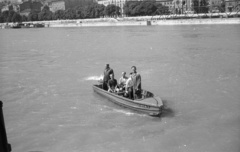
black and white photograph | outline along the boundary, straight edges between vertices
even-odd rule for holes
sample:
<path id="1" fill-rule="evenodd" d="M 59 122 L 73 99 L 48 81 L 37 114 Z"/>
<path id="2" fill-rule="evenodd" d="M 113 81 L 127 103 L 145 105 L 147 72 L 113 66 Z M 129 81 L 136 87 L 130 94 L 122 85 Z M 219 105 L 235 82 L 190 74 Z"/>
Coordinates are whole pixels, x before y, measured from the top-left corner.
<path id="1" fill-rule="evenodd" d="M 0 152 L 240 152 L 240 0 L 0 0 Z"/>

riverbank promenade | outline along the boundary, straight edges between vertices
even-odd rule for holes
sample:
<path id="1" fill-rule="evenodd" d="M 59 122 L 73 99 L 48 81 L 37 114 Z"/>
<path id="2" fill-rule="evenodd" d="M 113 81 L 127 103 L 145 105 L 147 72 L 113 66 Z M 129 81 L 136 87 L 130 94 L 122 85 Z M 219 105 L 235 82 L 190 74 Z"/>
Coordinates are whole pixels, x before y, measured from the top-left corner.
<path id="1" fill-rule="evenodd" d="M 233 12 L 229 13 L 219 13 L 197 14 L 188 14 L 172 15 L 150 16 L 127 17 L 109 18 L 87 19 L 62 20 L 43 21 L 39 21 L 23 22 L 23 24 L 43 24 L 45 28 L 46 27 L 81 27 L 102 26 L 139 26 L 160 25 L 175 25 L 208 24 L 240 24 L 240 12 Z M 11 27 L 13 25 L 17 23 L 2 23 L 0 28 L 4 28 L 7 26 Z"/>

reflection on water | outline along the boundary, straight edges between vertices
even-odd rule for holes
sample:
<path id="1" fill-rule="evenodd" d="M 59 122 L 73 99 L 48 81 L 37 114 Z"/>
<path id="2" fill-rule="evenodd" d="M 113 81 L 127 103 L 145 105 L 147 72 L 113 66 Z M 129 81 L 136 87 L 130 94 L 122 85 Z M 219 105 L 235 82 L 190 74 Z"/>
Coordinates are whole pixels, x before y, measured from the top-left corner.
<path id="1" fill-rule="evenodd" d="M 200 151 L 223 152 L 228 151 L 235 152 L 239 151 L 240 132 L 239 127 L 240 121 L 239 117 L 240 67 L 240 31 L 238 25 L 191 25 L 189 26 L 161 26 L 139 27 L 102 27 L 80 28 L 56 28 L 34 29 L 0 30 L 0 92 L 1 100 L 5 103 L 3 107 L 9 143 L 11 143 L 13 151 L 42 151 L 57 152 L 70 151 L 74 152 L 81 151 L 160 151 L 168 152 L 177 151 Z M 152 92 L 163 99 L 165 105 L 161 118 L 152 117 L 121 107 L 94 93 L 91 86 L 102 77 L 104 67 L 107 62 L 114 70 L 116 79 L 120 78 L 122 71 L 130 72 L 132 64 L 137 66 L 137 71 L 141 74 L 143 88 Z"/>

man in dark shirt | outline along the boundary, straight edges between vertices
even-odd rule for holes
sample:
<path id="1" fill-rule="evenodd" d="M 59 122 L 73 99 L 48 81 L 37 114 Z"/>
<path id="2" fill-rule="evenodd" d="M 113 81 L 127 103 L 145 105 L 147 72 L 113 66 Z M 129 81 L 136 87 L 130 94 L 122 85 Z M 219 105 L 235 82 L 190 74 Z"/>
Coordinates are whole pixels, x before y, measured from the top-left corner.
<path id="1" fill-rule="evenodd" d="M 103 88 L 104 90 L 108 90 L 108 86 L 107 83 L 108 85 L 108 81 L 110 78 L 110 74 L 111 74 L 115 75 L 114 74 L 113 68 L 112 70 L 109 66 L 109 64 L 106 64 L 106 66 L 104 70 L 103 84 Z"/>
<path id="2" fill-rule="evenodd" d="M 133 96 L 135 100 L 138 96 L 142 95 L 141 94 L 141 89 L 142 91 L 141 86 L 141 75 L 138 73 L 137 72 L 136 66 L 132 66 L 131 69 L 132 69 L 132 73 L 133 85 Z"/>
<path id="3" fill-rule="evenodd" d="M 110 74 L 110 79 L 108 81 L 108 92 L 115 92 L 115 90 L 117 86 L 117 81 L 118 80 L 114 79 L 114 75 L 112 74 Z"/>

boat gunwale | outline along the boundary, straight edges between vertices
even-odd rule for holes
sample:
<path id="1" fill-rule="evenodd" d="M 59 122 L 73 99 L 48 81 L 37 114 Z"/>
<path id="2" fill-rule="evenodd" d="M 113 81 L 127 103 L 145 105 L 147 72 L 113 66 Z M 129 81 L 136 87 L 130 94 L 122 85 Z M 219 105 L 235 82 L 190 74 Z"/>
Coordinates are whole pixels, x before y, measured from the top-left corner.
<path id="1" fill-rule="evenodd" d="M 125 97 L 123 97 L 119 95 L 112 93 L 109 92 L 102 89 L 96 86 L 99 86 L 96 84 L 94 85 L 93 86 L 93 87 L 102 92 L 107 94 L 111 96 L 113 96 L 119 99 L 122 99 L 128 102 L 144 106 L 147 106 L 155 108 L 161 108 L 162 106 L 163 105 L 157 106 L 159 105 L 154 105 L 150 104 L 137 102 L 137 101 L 141 101 L 145 99 L 148 99 L 146 98 L 139 100 L 132 100 Z M 154 98 L 156 100 L 154 97 L 155 96 L 149 98 Z"/>

